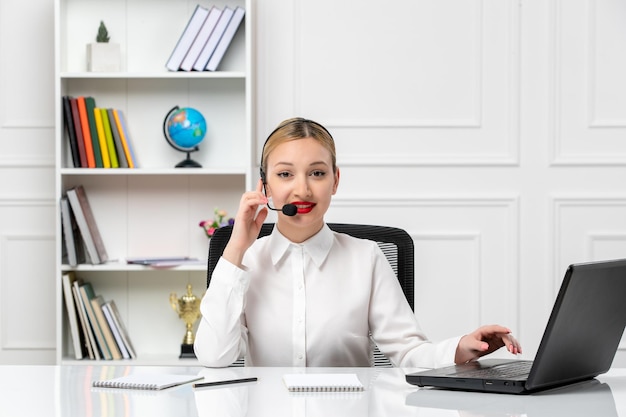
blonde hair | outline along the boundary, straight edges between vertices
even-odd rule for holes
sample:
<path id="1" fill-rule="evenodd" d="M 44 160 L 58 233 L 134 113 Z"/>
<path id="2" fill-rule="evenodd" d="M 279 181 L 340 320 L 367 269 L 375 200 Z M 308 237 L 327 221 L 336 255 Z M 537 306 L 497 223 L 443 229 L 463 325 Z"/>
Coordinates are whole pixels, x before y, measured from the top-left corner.
<path id="1" fill-rule="evenodd" d="M 267 159 L 269 155 L 275 148 L 281 144 L 289 141 L 308 138 L 312 138 L 318 142 L 330 152 L 333 172 L 336 173 L 336 152 L 334 140 L 329 131 L 322 125 L 314 121 L 298 117 L 295 118 L 287 119 L 280 123 L 268 137 L 263 147 L 260 167 L 261 177 L 264 183 L 266 182 L 265 174 L 267 171 Z"/>

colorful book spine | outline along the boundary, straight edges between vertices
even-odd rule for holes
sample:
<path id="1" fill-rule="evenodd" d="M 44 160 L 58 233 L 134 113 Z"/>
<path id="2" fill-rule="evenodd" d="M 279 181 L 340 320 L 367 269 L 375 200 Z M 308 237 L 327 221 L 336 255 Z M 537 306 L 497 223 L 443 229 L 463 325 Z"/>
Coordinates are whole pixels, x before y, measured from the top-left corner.
<path id="1" fill-rule="evenodd" d="M 120 139 L 126 160 L 129 168 L 133 168 L 135 167 L 133 159 L 131 154 L 129 145 L 129 141 L 125 134 L 125 132 L 122 125 L 120 116 L 121 112 L 117 109 L 113 109 L 113 113 L 117 130 L 120 137 Z"/>
<path id="2" fill-rule="evenodd" d="M 79 167 L 86 168 L 88 167 L 87 159 L 82 132 L 82 128 L 80 122 L 80 116 L 78 108 L 78 102 L 76 98 L 70 98 L 70 102 L 72 113 L 72 118 L 74 125 L 74 130 L 76 137 L 76 141 L 79 153 L 80 161 Z"/>
<path id="3" fill-rule="evenodd" d="M 94 116 L 95 100 L 93 97 L 85 97 L 85 101 L 87 117 L 90 135 L 91 140 L 92 144 L 96 168 L 103 168 L 103 163 L 101 150 Z"/>
<path id="4" fill-rule="evenodd" d="M 72 161 L 72 167 L 78 168 L 81 166 L 80 157 L 76 140 L 76 134 L 74 128 L 74 123 L 72 118 L 71 97 L 69 96 L 63 96 L 62 100 L 63 102 L 64 123 L 66 130 L 68 138 L 71 153 Z"/>
<path id="5" fill-rule="evenodd" d="M 86 309 L 84 305 L 80 291 L 80 288 L 83 284 L 83 279 L 77 278 L 72 284 L 72 291 L 78 311 L 78 316 L 81 323 L 81 327 L 85 336 L 85 344 L 89 358 L 92 359 L 100 360 L 101 356 L 88 318 Z"/>
<path id="6" fill-rule="evenodd" d="M 100 109 L 96 107 L 93 112 L 96 125 L 97 134 L 102 155 L 103 168 L 111 168 L 111 163 L 109 155 L 108 147 L 102 119 L 102 115 Z"/>
<path id="7" fill-rule="evenodd" d="M 128 161 L 127 161 L 119 132 L 116 123 L 113 109 L 107 109 L 109 124 L 110 122 L 110 128 L 115 146 L 118 162 L 120 168 L 129 168 Z"/>
<path id="8" fill-rule="evenodd" d="M 114 337 L 113 333 L 107 320 L 102 309 L 102 305 L 104 304 L 104 298 L 100 295 L 95 295 L 91 300 L 93 310 L 103 335 L 105 342 L 110 353 L 112 357 L 112 359 L 117 360 L 122 359 L 121 352 Z"/>
<path id="9" fill-rule="evenodd" d="M 108 115 L 107 109 L 101 107 L 100 111 L 101 113 L 103 126 L 105 134 L 108 151 L 112 168 L 118 168 L 119 166 L 116 149 L 111 130 L 111 126 Z"/>
<path id="10" fill-rule="evenodd" d="M 135 152 L 134 148 L 127 123 L 126 124 L 126 119 L 122 111 L 118 109 L 118 114 L 123 134 L 126 140 L 131 159 L 133 161 L 133 165 L 136 169 L 138 165 L 137 157 Z"/>
<path id="11" fill-rule="evenodd" d="M 92 329 L 98 346 L 103 358 L 109 360 L 114 359 L 108 348 L 104 335 L 96 317 L 94 309 L 91 300 L 96 297 L 91 283 L 87 282 L 79 287 L 80 294 Z"/>
<path id="12" fill-rule="evenodd" d="M 93 150 L 93 146 L 90 133 L 86 108 L 85 97 L 81 96 L 77 97 L 77 101 L 81 126 L 85 150 L 86 155 L 87 159 L 87 168 L 95 168 L 95 159 Z"/>

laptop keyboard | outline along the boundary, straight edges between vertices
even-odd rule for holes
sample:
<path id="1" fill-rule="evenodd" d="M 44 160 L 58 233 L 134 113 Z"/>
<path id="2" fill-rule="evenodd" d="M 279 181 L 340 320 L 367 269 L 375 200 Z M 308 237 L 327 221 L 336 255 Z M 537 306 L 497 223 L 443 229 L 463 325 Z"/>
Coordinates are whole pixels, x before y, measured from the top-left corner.
<path id="1" fill-rule="evenodd" d="M 475 369 L 464 371 L 456 372 L 454 376 L 461 377 L 501 379 L 508 379 L 528 375 L 532 366 L 532 361 L 517 361 L 486 368 Z"/>

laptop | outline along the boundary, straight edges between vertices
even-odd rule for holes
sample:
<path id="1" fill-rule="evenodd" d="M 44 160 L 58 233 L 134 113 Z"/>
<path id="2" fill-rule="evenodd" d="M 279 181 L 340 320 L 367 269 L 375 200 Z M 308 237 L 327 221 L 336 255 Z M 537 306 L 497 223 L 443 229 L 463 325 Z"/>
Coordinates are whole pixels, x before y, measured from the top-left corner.
<path id="1" fill-rule="evenodd" d="M 464 364 L 407 374 L 407 382 L 422 387 L 436 387 L 459 390 L 517 394 L 534 392 L 590 379 L 608 371 L 612 363 L 626 325 L 626 259 L 575 264 L 568 266 L 534 361 L 508 359 L 484 359 Z"/>

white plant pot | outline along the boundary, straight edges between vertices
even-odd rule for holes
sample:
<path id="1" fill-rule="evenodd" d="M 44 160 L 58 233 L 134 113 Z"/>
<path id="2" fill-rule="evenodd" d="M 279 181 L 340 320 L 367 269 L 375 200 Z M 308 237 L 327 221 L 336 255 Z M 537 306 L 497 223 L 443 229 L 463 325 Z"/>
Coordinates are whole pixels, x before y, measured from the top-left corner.
<path id="1" fill-rule="evenodd" d="M 121 60 L 120 45 L 116 43 L 91 43 L 87 45 L 87 70 L 93 72 L 113 72 L 120 71 L 121 67 Z"/>

